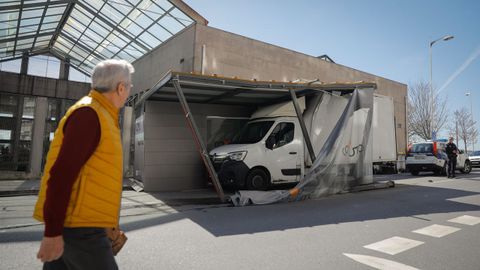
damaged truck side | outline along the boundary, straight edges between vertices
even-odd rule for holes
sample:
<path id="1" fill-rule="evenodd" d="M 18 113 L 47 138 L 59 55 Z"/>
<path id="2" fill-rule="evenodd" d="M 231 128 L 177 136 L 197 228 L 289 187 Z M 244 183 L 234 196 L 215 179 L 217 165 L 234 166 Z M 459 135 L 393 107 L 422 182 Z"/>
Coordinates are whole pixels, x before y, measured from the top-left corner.
<path id="1" fill-rule="evenodd" d="M 212 149 L 209 154 L 222 186 L 244 189 L 264 190 L 275 184 L 290 183 L 295 183 L 301 180 L 312 165 L 312 161 L 305 143 L 300 124 L 292 102 L 290 101 L 261 108 L 254 112 L 249 120 L 229 143 Z M 321 92 L 297 99 L 314 153 L 319 153 L 322 147 L 341 116 L 348 102 L 349 95 L 342 95 L 338 92 Z M 379 163 L 396 162 L 396 145 L 393 106 L 393 98 L 374 94 L 373 119 L 372 123 L 373 133 L 373 163 Z M 347 144 L 345 151 L 362 151 L 362 149 L 350 149 Z"/>

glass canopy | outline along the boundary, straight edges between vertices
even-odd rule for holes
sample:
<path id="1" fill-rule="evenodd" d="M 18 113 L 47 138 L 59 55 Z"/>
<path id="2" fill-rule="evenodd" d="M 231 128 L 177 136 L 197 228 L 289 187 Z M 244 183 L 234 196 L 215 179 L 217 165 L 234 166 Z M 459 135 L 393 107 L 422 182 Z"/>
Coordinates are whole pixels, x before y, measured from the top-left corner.
<path id="1" fill-rule="evenodd" d="M 121 58 L 132 62 L 161 44 L 171 37 L 192 24 L 196 21 L 173 3 L 180 3 L 182 7 L 187 6 L 181 1 L 153 0 L 16 0 L 1 0 L 0 5 L 0 61 L 4 61 L 19 58 L 26 52 L 30 55 L 50 53 L 62 59 L 69 59 L 70 64 L 89 75 L 95 64 L 104 59 L 115 58 Z"/>

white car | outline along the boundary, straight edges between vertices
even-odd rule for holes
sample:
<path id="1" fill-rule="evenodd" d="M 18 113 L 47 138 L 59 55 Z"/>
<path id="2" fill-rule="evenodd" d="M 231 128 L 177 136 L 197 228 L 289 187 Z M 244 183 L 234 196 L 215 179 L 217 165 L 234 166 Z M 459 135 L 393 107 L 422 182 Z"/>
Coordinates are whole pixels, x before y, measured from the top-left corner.
<path id="1" fill-rule="evenodd" d="M 414 143 L 409 149 L 406 160 L 406 169 L 413 175 L 417 175 L 423 171 L 431 171 L 438 175 L 446 175 L 447 169 L 447 162 L 448 158 L 445 152 L 446 143 L 438 141 L 433 142 L 429 140 L 428 142 L 418 143 Z M 457 164 L 456 169 L 464 173 L 470 173 L 471 169 L 471 162 L 467 154 L 460 150 L 457 156 Z"/>
<path id="2" fill-rule="evenodd" d="M 471 161 L 471 166 L 474 167 L 480 167 L 480 151 L 474 151 L 469 157 L 470 163 Z"/>

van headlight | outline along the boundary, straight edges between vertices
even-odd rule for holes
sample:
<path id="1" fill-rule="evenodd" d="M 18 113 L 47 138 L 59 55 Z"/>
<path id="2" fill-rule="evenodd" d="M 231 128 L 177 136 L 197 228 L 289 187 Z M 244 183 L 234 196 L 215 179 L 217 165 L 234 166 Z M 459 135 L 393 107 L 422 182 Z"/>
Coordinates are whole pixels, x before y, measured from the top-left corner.
<path id="1" fill-rule="evenodd" d="M 238 161 L 242 161 L 246 157 L 247 151 L 239 151 L 237 152 L 232 152 L 228 153 L 228 156 L 230 160 Z"/>

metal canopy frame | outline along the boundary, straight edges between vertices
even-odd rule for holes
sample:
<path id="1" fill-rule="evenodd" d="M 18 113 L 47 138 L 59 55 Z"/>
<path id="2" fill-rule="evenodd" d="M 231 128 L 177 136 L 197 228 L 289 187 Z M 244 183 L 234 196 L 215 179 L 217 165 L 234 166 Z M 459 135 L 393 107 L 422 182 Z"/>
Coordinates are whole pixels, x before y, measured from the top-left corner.
<path id="1" fill-rule="evenodd" d="M 144 108 L 146 100 L 180 102 L 188 124 L 203 162 L 209 173 L 217 193 L 222 202 L 226 200 L 218 177 L 209 157 L 208 151 L 189 107 L 189 103 L 221 104 L 251 106 L 262 106 L 292 100 L 311 159 L 315 160 L 313 149 L 298 103 L 297 98 L 321 91 L 330 92 L 335 91 L 341 95 L 350 94 L 356 89 L 376 89 L 376 84 L 368 82 L 342 83 L 322 83 L 317 80 L 315 82 L 289 83 L 245 80 L 240 79 L 169 71 L 149 90 L 145 92 L 139 97 L 132 97 L 131 101 L 136 100 L 135 107 Z"/>
<path id="2" fill-rule="evenodd" d="M 0 62 L 8 61 L 21 58 L 26 52 L 30 56 L 48 53 L 63 60 L 69 59 L 72 66 L 88 76 L 98 61 L 111 58 L 120 58 L 132 62 L 146 54 L 173 36 L 195 23 L 208 24 L 206 20 L 180 0 L 50 0 L 46 1 L 32 0 L 8 0 L 0 3 Z"/>

